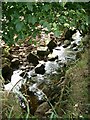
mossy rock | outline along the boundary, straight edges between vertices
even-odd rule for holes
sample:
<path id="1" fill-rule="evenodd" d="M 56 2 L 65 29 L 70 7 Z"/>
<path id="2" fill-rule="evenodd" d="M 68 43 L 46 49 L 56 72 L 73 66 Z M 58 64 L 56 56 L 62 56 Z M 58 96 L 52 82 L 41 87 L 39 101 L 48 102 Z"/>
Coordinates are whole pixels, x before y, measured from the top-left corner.
<path id="1" fill-rule="evenodd" d="M 64 47 L 63 45 L 64 48 L 68 47 L 71 43 L 70 40 L 65 40 L 64 43 Z"/>
<path id="2" fill-rule="evenodd" d="M 2 67 L 6 64 L 10 66 L 10 60 L 8 58 L 2 57 Z"/>

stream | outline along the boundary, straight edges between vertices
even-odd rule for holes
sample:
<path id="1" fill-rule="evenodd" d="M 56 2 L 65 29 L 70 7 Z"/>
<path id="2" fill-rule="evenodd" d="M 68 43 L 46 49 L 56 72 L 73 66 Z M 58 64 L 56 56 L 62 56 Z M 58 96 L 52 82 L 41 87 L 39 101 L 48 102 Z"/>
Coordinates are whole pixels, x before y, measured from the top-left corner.
<path id="1" fill-rule="evenodd" d="M 44 70 L 45 68 L 45 72 L 42 76 L 42 74 L 36 74 L 35 72 L 35 68 L 31 69 L 33 70 L 28 70 L 28 71 L 24 73 L 24 77 L 21 77 L 20 73 L 21 75 L 23 72 L 23 70 L 19 69 L 14 71 L 12 76 L 11 78 L 11 82 L 5 85 L 4 84 L 4 89 L 10 92 L 11 92 L 11 91 L 15 93 L 19 96 L 19 97 L 21 101 L 21 97 L 18 95 L 22 94 L 22 92 L 24 88 L 22 90 L 22 86 L 27 85 L 30 92 L 31 91 L 33 93 L 33 97 L 35 95 L 39 101 L 43 101 L 45 99 L 45 95 L 48 96 L 49 96 L 50 93 L 47 93 L 46 91 L 50 85 L 51 86 L 56 82 L 58 81 L 55 79 L 60 79 L 61 71 L 62 70 L 58 71 L 60 70 L 58 69 L 62 69 L 66 63 L 67 64 L 69 62 L 75 61 L 76 60 L 76 56 L 77 52 L 79 52 L 81 49 L 78 47 L 80 43 L 82 36 L 81 38 L 80 34 L 78 30 L 77 33 L 76 33 L 71 37 L 74 39 L 68 47 L 64 48 L 64 45 L 63 44 L 54 48 L 52 54 L 53 56 L 57 56 L 57 58 L 53 61 L 46 61 L 46 62 L 42 60 L 43 61 L 39 61 L 39 64 L 35 67 L 41 66 L 43 64 L 45 66 Z M 74 43 L 78 45 L 76 47 L 72 47 L 72 43 L 73 45 Z M 24 102 L 20 102 L 24 104 L 21 104 L 22 107 L 25 108 Z M 76 50 L 74 49 L 79 48 Z M 34 109 L 36 109 L 35 107 Z M 43 92 L 44 91 L 46 92 Z"/>

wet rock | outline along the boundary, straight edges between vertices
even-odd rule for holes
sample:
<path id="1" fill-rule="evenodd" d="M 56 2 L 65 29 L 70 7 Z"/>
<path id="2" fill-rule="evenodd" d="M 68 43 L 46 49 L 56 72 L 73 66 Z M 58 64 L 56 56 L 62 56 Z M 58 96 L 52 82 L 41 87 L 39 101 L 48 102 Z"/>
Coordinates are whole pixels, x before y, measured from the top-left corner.
<path id="1" fill-rule="evenodd" d="M 58 46 L 61 46 L 62 42 L 60 40 L 58 43 Z"/>
<path id="2" fill-rule="evenodd" d="M 66 31 L 65 35 L 65 39 L 70 40 L 72 39 L 72 35 L 76 33 L 76 29 L 72 30 L 70 29 Z"/>
<path id="3" fill-rule="evenodd" d="M 4 64 L 2 68 L 2 75 L 5 80 L 5 84 L 9 82 L 10 80 L 11 82 L 11 77 L 13 73 L 13 71 L 11 67 L 9 65 L 5 64 Z"/>
<path id="4" fill-rule="evenodd" d="M 10 56 L 13 58 L 18 58 L 18 56 L 13 54 Z"/>
<path id="5" fill-rule="evenodd" d="M 21 46 L 17 45 L 14 47 L 14 50 L 19 50 L 19 47 Z"/>
<path id="6" fill-rule="evenodd" d="M 77 46 L 73 48 L 74 51 L 78 51 L 78 47 Z"/>
<path id="7" fill-rule="evenodd" d="M 54 55 L 53 53 L 48 55 L 48 60 L 51 61 L 56 61 L 54 60 L 58 59 L 58 55 Z"/>
<path id="8" fill-rule="evenodd" d="M 27 95 L 26 99 L 27 99 L 30 110 L 30 114 L 34 115 L 34 114 L 36 110 L 39 105 L 39 101 L 37 95 L 36 97 L 35 92 L 29 90 L 29 86 L 27 85 L 22 85 L 20 90 L 26 97 Z M 24 100 L 22 99 L 20 99 L 21 106 L 26 112 L 27 110 L 27 106 Z M 24 103 L 24 108 L 23 106 Z"/>
<path id="9" fill-rule="evenodd" d="M 14 69 L 18 69 L 19 67 L 20 62 L 18 58 L 14 58 L 11 62 L 11 67 Z"/>
<path id="10" fill-rule="evenodd" d="M 49 50 L 50 50 L 51 53 L 56 46 L 57 48 L 57 45 L 55 41 L 51 40 L 47 45 Z"/>
<path id="11" fill-rule="evenodd" d="M 75 44 L 74 42 L 72 45 L 71 43 L 71 48 L 73 48 L 77 46 L 76 42 Z"/>
<path id="12" fill-rule="evenodd" d="M 24 70 L 20 75 L 21 77 L 26 78 L 28 75 Z"/>
<path id="13" fill-rule="evenodd" d="M 29 63 L 31 63 L 36 66 L 39 62 L 38 63 L 39 58 L 34 54 L 33 53 L 29 53 L 27 56 L 27 61 L 28 59 Z"/>
<path id="14" fill-rule="evenodd" d="M 49 104 L 47 102 L 43 102 L 40 106 L 38 106 L 37 110 L 36 110 L 34 115 L 36 115 L 36 116 L 41 118 L 46 116 L 46 113 L 50 108 Z"/>
<path id="15" fill-rule="evenodd" d="M 77 52 L 76 56 L 76 60 L 77 59 L 81 58 L 81 52 Z"/>
<path id="16" fill-rule="evenodd" d="M 54 33 L 52 31 L 50 34 L 50 39 L 53 40 L 55 39 Z"/>
<path id="17" fill-rule="evenodd" d="M 38 56 L 42 56 L 43 57 L 48 55 L 49 53 L 49 51 L 47 51 L 47 47 L 40 47 L 38 48 L 37 49 L 37 54 Z"/>
<path id="18" fill-rule="evenodd" d="M 40 74 L 42 74 L 42 76 L 45 72 L 45 67 L 42 63 L 41 65 L 38 65 L 35 69 L 35 73 Z"/>
<path id="19" fill-rule="evenodd" d="M 19 56 L 24 57 L 25 57 L 25 53 L 24 52 L 20 52 Z"/>
<path id="20" fill-rule="evenodd" d="M 69 46 L 71 43 L 69 40 L 65 40 L 64 43 L 63 47 L 65 48 Z"/>

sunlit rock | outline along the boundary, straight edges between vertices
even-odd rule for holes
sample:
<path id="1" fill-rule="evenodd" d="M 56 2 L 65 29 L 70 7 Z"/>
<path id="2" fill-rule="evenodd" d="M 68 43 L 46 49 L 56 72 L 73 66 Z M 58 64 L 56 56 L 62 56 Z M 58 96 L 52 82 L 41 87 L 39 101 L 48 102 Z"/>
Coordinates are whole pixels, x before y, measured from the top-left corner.
<path id="1" fill-rule="evenodd" d="M 40 46 L 42 47 L 38 47 L 37 50 L 37 55 L 39 56 L 43 56 L 43 57 L 48 55 L 49 54 L 48 47 L 46 47 Z"/>
<path id="2" fill-rule="evenodd" d="M 53 54 L 49 54 L 48 56 L 48 60 L 51 61 L 56 61 L 54 60 L 58 59 L 58 55 L 51 53 Z"/>
<path id="3" fill-rule="evenodd" d="M 65 40 L 64 43 L 63 47 L 65 48 L 69 46 L 71 43 L 69 40 Z"/>

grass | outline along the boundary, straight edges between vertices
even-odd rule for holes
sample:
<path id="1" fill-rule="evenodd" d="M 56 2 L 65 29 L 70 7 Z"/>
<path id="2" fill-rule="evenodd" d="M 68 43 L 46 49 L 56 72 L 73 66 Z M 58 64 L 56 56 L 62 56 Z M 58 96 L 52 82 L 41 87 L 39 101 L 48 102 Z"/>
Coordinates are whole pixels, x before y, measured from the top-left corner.
<path id="1" fill-rule="evenodd" d="M 88 101 L 89 103 L 88 99 L 88 95 L 89 95 L 87 87 L 88 85 L 88 81 L 89 83 L 88 78 L 89 78 L 88 73 L 88 52 L 86 49 L 85 53 L 82 54 L 81 59 L 78 59 L 80 60 L 76 62 L 74 66 L 73 66 L 67 70 L 66 75 L 67 80 L 71 82 L 70 90 L 68 91 L 70 91 L 67 107 L 67 111 L 66 109 L 67 115 L 65 115 L 70 117 L 68 118 L 90 118 L 89 113 L 88 115 L 87 105 L 89 104 Z"/>

